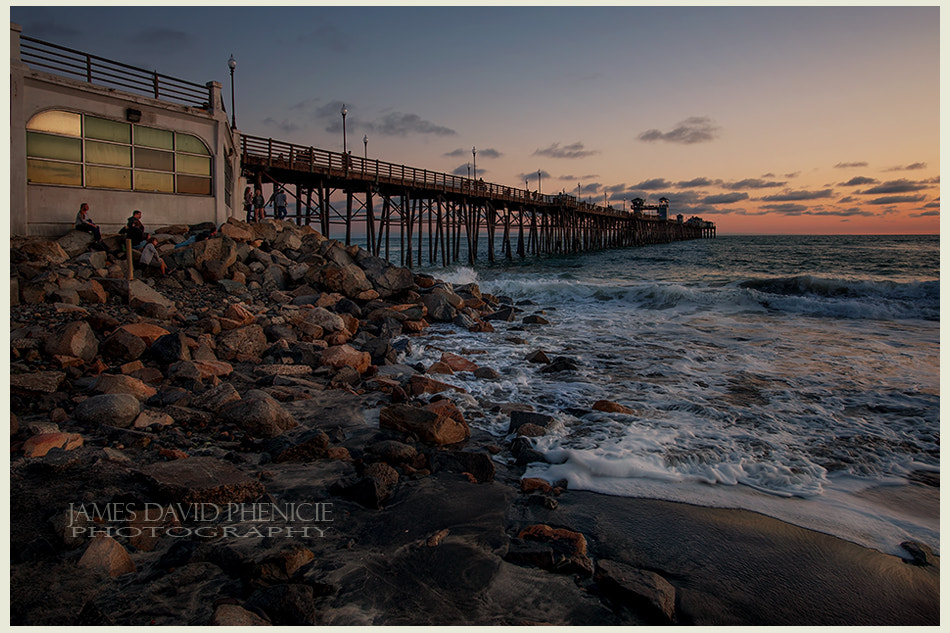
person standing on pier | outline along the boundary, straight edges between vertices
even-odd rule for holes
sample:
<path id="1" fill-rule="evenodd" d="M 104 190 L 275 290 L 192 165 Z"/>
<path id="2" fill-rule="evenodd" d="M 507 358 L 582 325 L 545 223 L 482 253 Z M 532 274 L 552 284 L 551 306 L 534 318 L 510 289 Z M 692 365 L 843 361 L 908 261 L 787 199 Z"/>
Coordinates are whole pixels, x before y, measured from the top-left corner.
<path id="1" fill-rule="evenodd" d="M 244 194 L 244 208 L 246 215 L 246 222 L 251 223 L 253 220 L 253 197 L 251 187 L 246 187 Z"/>
<path id="2" fill-rule="evenodd" d="M 265 202 L 260 188 L 255 188 L 253 199 L 254 215 L 254 221 L 259 222 L 263 220 L 265 216 L 264 210 Z"/>
<path id="3" fill-rule="evenodd" d="M 275 219 L 282 220 L 287 216 L 287 197 L 282 186 L 276 186 L 274 192 L 268 201 L 269 205 L 272 201 L 274 205 L 274 215 Z"/>

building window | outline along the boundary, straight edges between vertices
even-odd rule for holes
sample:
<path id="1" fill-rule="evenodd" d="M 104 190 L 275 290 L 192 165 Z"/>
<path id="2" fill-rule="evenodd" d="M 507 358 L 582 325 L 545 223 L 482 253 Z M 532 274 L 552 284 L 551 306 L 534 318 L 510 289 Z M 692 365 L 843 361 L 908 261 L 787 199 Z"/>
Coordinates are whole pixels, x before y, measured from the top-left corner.
<path id="1" fill-rule="evenodd" d="M 27 176 L 30 183 L 141 191 L 212 195 L 212 176 L 211 153 L 202 141 L 194 135 L 116 121 L 83 114 L 54 110 L 36 114 L 27 125 Z"/>

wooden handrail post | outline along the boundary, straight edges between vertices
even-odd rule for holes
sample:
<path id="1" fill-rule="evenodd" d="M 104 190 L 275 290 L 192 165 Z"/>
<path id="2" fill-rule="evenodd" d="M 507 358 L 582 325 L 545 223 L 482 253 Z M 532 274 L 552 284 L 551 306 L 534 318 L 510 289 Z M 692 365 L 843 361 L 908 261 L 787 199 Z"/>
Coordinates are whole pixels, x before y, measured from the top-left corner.
<path id="1" fill-rule="evenodd" d="M 127 261 L 127 277 L 130 282 L 133 278 L 133 265 L 132 244 L 131 239 L 127 237 L 126 241 Z"/>

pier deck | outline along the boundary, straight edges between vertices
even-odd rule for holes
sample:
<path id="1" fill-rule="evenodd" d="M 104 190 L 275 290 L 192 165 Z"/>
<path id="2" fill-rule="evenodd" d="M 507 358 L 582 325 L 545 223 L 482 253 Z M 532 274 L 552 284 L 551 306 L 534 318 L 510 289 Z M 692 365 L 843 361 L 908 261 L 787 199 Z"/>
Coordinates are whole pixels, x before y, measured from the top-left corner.
<path id="1" fill-rule="evenodd" d="M 648 214 L 655 206 L 638 206 L 633 212 L 587 203 L 567 194 L 545 195 L 536 192 L 458 176 L 259 137 L 241 135 L 241 165 L 245 178 L 259 185 L 270 183 L 282 186 L 295 201 L 288 216 L 301 224 L 314 224 L 322 234 L 329 235 L 331 225 L 343 226 L 345 244 L 350 244 L 355 232 L 365 236 L 365 248 L 375 255 L 390 258 L 392 233 L 398 233 L 400 261 L 405 266 L 422 263 L 425 257 L 430 265 L 459 261 L 462 239 L 466 241 L 469 264 L 476 262 L 478 237 L 487 235 L 489 261 L 494 261 L 497 252 L 506 257 L 577 252 L 714 237 L 715 225 L 697 218 L 672 220 Z M 429 246 L 424 251 L 423 236 Z"/>

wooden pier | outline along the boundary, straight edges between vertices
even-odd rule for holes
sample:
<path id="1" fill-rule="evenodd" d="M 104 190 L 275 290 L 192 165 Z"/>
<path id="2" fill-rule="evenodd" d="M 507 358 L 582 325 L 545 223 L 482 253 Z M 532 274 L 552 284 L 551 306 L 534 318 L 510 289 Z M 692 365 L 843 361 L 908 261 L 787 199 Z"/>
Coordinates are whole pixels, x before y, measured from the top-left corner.
<path id="1" fill-rule="evenodd" d="M 342 226 L 346 245 L 352 244 L 354 233 L 365 235 L 365 250 L 389 260 L 393 249 L 398 247 L 400 265 L 410 267 L 424 263 L 448 265 L 459 261 L 464 239 L 469 264 L 476 262 L 479 236 L 486 236 L 488 261 L 495 261 L 496 254 L 507 258 L 578 252 L 715 237 L 715 224 L 696 218 L 666 219 L 666 204 L 647 206 L 639 198 L 628 211 L 586 203 L 566 194 L 550 195 L 417 168 L 251 136 L 241 136 L 241 161 L 243 174 L 251 183 L 282 186 L 292 201 L 287 216 L 299 224 L 311 224 L 328 237 L 332 226 Z"/>

